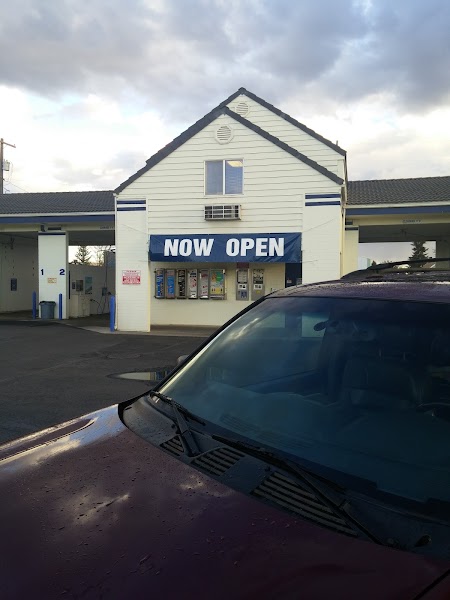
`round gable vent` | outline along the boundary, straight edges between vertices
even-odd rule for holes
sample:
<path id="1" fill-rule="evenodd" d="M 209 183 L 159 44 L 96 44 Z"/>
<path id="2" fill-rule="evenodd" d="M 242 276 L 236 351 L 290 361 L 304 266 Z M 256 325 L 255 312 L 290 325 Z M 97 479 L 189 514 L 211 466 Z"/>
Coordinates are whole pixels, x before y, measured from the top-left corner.
<path id="1" fill-rule="evenodd" d="M 226 125 L 221 125 L 216 131 L 216 132 L 215 136 L 217 141 L 222 144 L 228 143 L 233 137 L 233 131 L 230 126 Z"/>
<path id="2" fill-rule="evenodd" d="M 249 106 L 246 102 L 240 101 L 235 107 L 235 112 L 240 115 L 240 116 L 245 117 L 248 115 L 249 111 Z"/>

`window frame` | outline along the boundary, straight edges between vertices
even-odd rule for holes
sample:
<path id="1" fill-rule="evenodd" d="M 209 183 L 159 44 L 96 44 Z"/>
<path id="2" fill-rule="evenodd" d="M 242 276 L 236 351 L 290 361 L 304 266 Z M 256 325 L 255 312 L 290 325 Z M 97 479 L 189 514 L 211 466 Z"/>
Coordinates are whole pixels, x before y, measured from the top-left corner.
<path id="1" fill-rule="evenodd" d="M 229 197 L 242 196 L 244 193 L 244 158 L 228 158 L 226 159 L 209 159 L 204 161 L 204 196 L 207 197 L 220 197 L 224 196 Z M 241 192 L 233 193 L 226 193 L 226 177 L 225 173 L 226 167 L 226 162 L 239 161 L 242 163 L 242 185 Z M 222 193 L 207 193 L 207 163 L 211 162 L 222 162 Z"/>

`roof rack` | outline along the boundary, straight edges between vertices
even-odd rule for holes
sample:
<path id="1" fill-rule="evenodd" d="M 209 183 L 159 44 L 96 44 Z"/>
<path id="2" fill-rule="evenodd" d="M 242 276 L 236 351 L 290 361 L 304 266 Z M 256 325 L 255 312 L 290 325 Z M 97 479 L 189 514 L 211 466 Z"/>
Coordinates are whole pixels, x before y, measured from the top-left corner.
<path id="1" fill-rule="evenodd" d="M 442 279 L 444 274 L 447 280 L 450 278 L 450 257 L 446 258 L 434 258 L 414 260 L 407 260 L 378 264 L 370 266 L 368 268 L 351 272 L 343 276 L 342 279 L 378 279 L 383 278 L 387 275 L 394 276 L 400 276 L 423 275 L 425 279 Z M 436 263 L 447 263 L 447 266 L 436 268 Z"/>

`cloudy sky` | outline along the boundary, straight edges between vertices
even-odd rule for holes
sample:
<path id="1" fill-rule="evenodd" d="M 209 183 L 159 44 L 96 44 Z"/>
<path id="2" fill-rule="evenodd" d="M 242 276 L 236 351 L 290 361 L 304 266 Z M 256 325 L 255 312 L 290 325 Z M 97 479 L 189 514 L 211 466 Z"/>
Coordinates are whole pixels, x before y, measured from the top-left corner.
<path id="1" fill-rule="evenodd" d="M 5 191 L 58 191 L 114 188 L 144 164 L 147 158 L 242 85 L 348 150 L 349 179 L 412 177 L 450 174 L 450 2 L 446 0 L 198 0 L 14 0 L 1 14 L 0 34 L 0 136 L 17 147 L 5 149 L 6 158 L 12 162 Z"/>

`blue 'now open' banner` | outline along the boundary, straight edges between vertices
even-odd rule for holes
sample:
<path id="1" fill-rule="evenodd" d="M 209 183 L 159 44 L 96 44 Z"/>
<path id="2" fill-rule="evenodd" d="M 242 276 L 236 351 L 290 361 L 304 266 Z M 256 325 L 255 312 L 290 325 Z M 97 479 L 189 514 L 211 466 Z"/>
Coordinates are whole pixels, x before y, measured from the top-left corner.
<path id="1" fill-rule="evenodd" d="M 180 235 L 150 235 L 149 255 L 150 261 L 161 262 L 266 262 L 299 263 L 301 259 L 301 233 L 270 233 L 256 234 L 199 234 L 186 236 Z"/>

